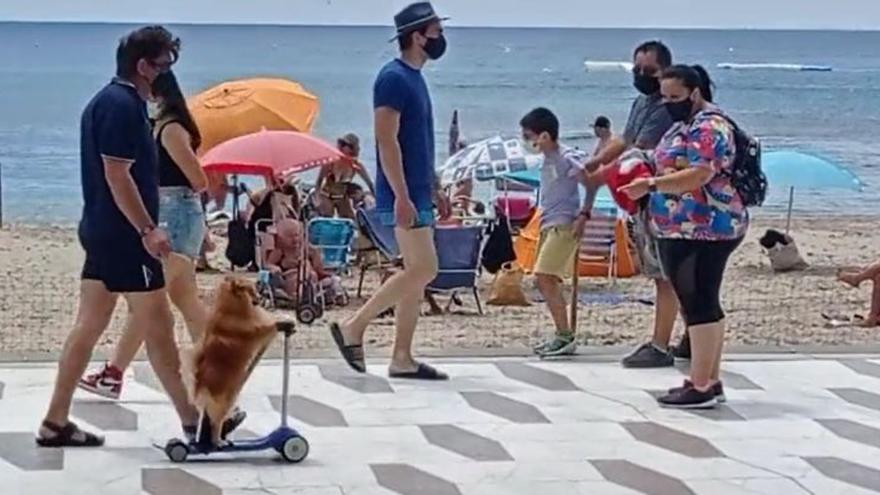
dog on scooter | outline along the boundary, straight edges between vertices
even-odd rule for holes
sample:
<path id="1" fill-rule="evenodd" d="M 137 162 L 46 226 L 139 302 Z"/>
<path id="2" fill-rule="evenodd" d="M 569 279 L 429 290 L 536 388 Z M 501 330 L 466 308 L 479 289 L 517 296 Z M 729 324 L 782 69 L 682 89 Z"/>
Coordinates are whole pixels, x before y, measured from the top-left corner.
<path id="1" fill-rule="evenodd" d="M 276 321 L 258 305 L 258 294 L 254 283 L 244 279 L 229 276 L 216 289 L 215 300 L 204 332 L 194 349 L 191 362 L 192 370 L 191 397 L 193 404 L 209 418 L 211 427 L 211 439 L 214 445 L 220 445 L 222 425 L 231 412 L 255 362 L 270 344 L 276 331 Z"/>

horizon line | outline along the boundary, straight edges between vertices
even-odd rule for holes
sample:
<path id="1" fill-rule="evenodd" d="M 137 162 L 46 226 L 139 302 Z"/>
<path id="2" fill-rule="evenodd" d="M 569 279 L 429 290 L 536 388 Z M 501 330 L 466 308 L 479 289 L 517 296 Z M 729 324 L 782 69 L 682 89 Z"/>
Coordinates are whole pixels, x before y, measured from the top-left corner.
<path id="1" fill-rule="evenodd" d="M 880 32 L 880 27 L 875 28 L 811 27 L 745 27 L 691 26 L 612 26 L 555 26 L 551 25 L 541 26 L 491 26 L 466 24 L 447 26 L 451 29 L 532 29 L 539 30 L 543 29 L 576 30 L 657 30 L 680 31 L 761 31 L 784 32 L 847 32 L 870 33 Z M 248 27 L 297 27 L 312 28 L 316 27 L 327 28 L 386 28 L 393 29 L 392 24 L 341 24 L 319 23 L 289 23 L 251 22 L 247 23 L 227 22 L 192 22 L 174 21 L 166 22 L 115 20 L 110 21 L 92 20 L 28 20 L 0 20 L 0 25 L 7 24 L 62 24 L 85 25 L 138 25 L 161 24 L 176 26 L 183 26 Z"/>

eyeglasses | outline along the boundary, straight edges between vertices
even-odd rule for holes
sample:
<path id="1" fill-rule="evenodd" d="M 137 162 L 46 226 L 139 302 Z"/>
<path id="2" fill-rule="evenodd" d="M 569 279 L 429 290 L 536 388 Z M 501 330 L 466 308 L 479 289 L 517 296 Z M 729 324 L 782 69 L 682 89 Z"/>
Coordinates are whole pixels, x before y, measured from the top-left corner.
<path id="1" fill-rule="evenodd" d="M 174 64 L 174 61 L 162 62 L 152 61 L 148 61 L 149 64 L 161 74 L 169 72 Z"/>

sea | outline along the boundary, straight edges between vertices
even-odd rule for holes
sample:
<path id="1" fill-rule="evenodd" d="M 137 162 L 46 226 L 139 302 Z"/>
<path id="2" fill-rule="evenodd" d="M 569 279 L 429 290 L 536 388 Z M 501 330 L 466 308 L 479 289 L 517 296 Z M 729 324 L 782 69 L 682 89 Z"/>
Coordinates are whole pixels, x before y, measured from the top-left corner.
<path id="1" fill-rule="evenodd" d="M 766 149 L 800 150 L 824 156 L 846 166 L 866 183 L 862 191 L 796 191 L 795 211 L 813 214 L 880 214 L 880 54 L 880 32 L 715 30 L 458 28 L 448 27 L 449 50 L 445 57 L 424 70 L 434 101 L 438 167 L 446 160 L 448 128 L 454 110 L 459 110 L 462 136 L 470 142 L 496 135 L 519 135 L 518 119 L 534 106 L 548 106 L 560 116 L 564 141 L 587 148 L 591 147 L 590 123 L 599 114 L 610 117 L 617 132 L 621 131 L 635 93 L 626 70 L 585 72 L 584 60 L 629 61 L 638 42 L 658 38 L 670 46 L 677 62 L 704 64 L 716 81 L 716 101 L 746 129 L 761 138 Z M 78 220 L 82 203 L 79 176 L 78 126 L 81 110 L 93 94 L 114 75 L 114 49 L 119 38 L 134 26 L 117 24 L 0 23 L 0 157 L 3 217 L 6 222 L 69 224 Z M 175 69 L 187 93 L 194 94 L 224 80 L 256 76 L 276 76 L 294 79 L 320 97 L 321 107 L 314 134 L 330 140 L 347 132 L 359 133 L 363 143 L 373 143 L 371 96 L 373 78 L 382 65 L 397 54 L 390 27 L 346 27 L 171 25 L 171 29 L 184 40 L 181 58 Z M 831 73 L 784 70 L 721 70 L 718 63 L 758 63 L 832 66 Z M 782 211 L 788 199 L 788 190 L 773 189 L 765 211 Z M 376 167 L 372 146 L 363 146 L 367 167 Z"/>

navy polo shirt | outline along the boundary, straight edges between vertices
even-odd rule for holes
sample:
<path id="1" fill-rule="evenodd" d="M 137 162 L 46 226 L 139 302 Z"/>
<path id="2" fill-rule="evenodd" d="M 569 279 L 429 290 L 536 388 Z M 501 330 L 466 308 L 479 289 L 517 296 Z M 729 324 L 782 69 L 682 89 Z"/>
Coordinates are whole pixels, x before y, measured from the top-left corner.
<path id="1" fill-rule="evenodd" d="M 133 162 L 130 171 L 147 211 L 154 222 L 158 223 L 159 195 L 157 150 L 153 138 L 145 102 L 131 83 L 119 79 L 115 79 L 96 94 L 83 111 L 81 122 L 81 178 L 84 204 L 80 233 L 88 245 L 99 246 L 109 241 L 140 245 L 140 235 L 116 205 L 105 177 L 103 157 L 117 158 Z"/>
<path id="2" fill-rule="evenodd" d="M 402 155 L 402 165 L 409 195 L 417 210 L 430 212 L 433 208 L 433 189 L 435 174 L 435 149 L 432 104 L 428 88 L 421 71 L 410 66 L 399 59 L 395 59 L 384 66 L 379 73 L 374 85 L 374 109 L 385 107 L 391 108 L 400 113 L 400 124 L 398 139 Z M 395 197 L 382 168 L 380 154 L 377 148 L 377 170 L 376 195 L 377 209 L 386 211 L 393 210 Z"/>

